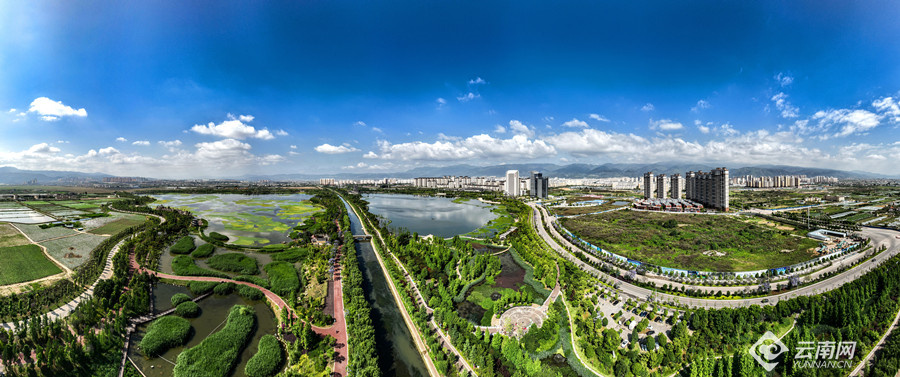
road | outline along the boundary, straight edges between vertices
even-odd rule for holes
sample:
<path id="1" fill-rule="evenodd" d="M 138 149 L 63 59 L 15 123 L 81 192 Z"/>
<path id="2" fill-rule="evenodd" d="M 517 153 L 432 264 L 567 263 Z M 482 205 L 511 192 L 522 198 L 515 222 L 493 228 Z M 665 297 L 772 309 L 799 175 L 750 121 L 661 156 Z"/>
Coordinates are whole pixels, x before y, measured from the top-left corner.
<path id="1" fill-rule="evenodd" d="M 566 249 L 581 250 L 558 233 L 554 227 L 548 226 L 553 236 L 545 229 L 544 224 L 550 221 L 549 215 L 543 207 L 528 203 L 534 209 L 533 224 L 540 237 L 559 254 L 584 270 L 607 281 L 615 281 L 622 293 L 638 300 L 646 300 L 652 296 L 656 300 L 666 302 L 672 302 L 689 307 L 717 308 L 732 307 L 743 307 L 753 305 L 774 305 L 780 301 L 806 295 L 813 295 L 823 293 L 839 287 L 860 277 L 886 260 L 900 252 L 900 241 L 897 237 L 900 233 L 896 231 L 876 228 L 863 228 L 860 233 L 869 238 L 873 247 L 886 246 L 887 250 L 876 257 L 866 261 L 845 272 L 816 283 L 798 288 L 785 293 L 764 297 L 726 300 L 704 299 L 679 296 L 654 291 L 615 279 L 590 265 L 581 261 Z M 584 254 L 591 262 L 602 263 L 599 259 L 586 252 Z M 719 287 L 694 286 L 695 289 L 710 290 L 718 290 Z M 564 249 L 553 237 L 563 244 Z"/>

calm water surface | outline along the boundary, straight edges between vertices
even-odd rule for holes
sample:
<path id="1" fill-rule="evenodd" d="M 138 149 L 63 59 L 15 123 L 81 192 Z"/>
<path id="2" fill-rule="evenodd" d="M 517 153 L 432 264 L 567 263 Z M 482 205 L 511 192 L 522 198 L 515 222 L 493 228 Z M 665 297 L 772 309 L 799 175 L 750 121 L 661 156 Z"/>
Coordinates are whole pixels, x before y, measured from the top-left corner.
<path id="1" fill-rule="evenodd" d="M 463 203 L 454 203 L 451 198 L 390 194 L 371 194 L 363 196 L 365 200 L 369 202 L 369 212 L 384 218 L 390 221 L 389 227 L 393 230 L 404 229 L 424 235 L 431 234 L 435 236 L 445 238 L 467 233 L 477 229 L 499 216 L 491 211 L 492 205 L 482 203 L 474 199 Z"/>

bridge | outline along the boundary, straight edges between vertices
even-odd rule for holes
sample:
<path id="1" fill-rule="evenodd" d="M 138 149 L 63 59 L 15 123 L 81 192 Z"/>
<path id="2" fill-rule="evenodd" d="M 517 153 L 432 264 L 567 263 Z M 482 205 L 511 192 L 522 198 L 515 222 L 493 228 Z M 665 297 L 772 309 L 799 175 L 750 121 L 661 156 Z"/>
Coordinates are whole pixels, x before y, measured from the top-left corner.
<path id="1" fill-rule="evenodd" d="M 364 235 L 353 235 L 355 241 L 371 241 L 372 237 L 371 235 L 367 235 L 363 234 Z"/>

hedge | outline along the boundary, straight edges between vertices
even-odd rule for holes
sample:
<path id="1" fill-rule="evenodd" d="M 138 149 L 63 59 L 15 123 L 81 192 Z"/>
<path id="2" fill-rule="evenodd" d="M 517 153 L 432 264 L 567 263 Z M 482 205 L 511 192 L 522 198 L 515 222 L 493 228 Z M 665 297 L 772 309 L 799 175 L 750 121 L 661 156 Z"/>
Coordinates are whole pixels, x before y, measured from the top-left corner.
<path id="1" fill-rule="evenodd" d="M 198 317 L 200 313 L 200 309 L 199 305 L 195 302 L 191 301 L 187 301 L 180 304 L 175 308 L 174 314 L 181 317 L 186 318 L 194 318 Z"/>
<path id="2" fill-rule="evenodd" d="M 148 327 L 147 331 L 139 346 L 148 357 L 153 357 L 161 354 L 165 352 L 169 349 L 183 345 L 189 340 L 192 332 L 192 328 L 189 321 L 183 318 L 174 316 L 164 316 L 152 322 Z"/>
<path id="3" fill-rule="evenodd" d="M 170 248 L 170 252 L 177 255 L 182 254 L 189 254 L 193 251 L 195 247 L 193 238 L 189 236 L 185 236 L 180 239 Z"/>
<path id="4" fill-rule="evenodd" d="M 274 254 L 272 256 L 272 261 L 280 261 L 294 263 L 298 262 L 307 258 L 309 251 L 305 248 L 292 248 L 287 250 L 280 253 Z"/>
<path id="5" fill-rule="evenodd" d="M 194 258 L 204 258 L 208 257 L 213 254 L 215 250 L 215 246 L 209 243 L 205 243 L 194 250 L 190 255 Z"/>
<path id="6" fill-rule="evenodd" d="M 236 284 L 231 282 L 222 282 L 215 286 L 213 292 L 217 295 L 228 295 L 232 293 L 236 288 Z"/>
<path id="7" fill-rule="evenodd" d="M 171 297 L 171 303 L 173 306 L 177 306 L 184 302 L 191 301 L 191 297 L 189 295 L 182 293 L 177 293 Z"/>
<path id="8" fill-rule="evenodd" d="M 265 270 L 268 275 L 270 282 L 272 291 L 277 294 L 283 297 L 288 297 L 292 292 L 296 292 L 300 286 L 299 278 L 293 264 L 285 262 L 273 262 L 265 266 Z"/>
<path id="9" fill-rule="evenodd" d="M 229 312 L 226 325 L 219 331 L 209 336 L 196 346 L 184 351 L 178 355 L 176 365 L 174 369 L 174 377 L 226 377 L 237 363 L 241 352 L 251 338 L 256 326 L 256 314 L 250 306 L 236 305 Z"/>
<path id="10" fill-rule="evenodd" d="M 211 268 L 222 271 L 239 273 L 243 275 L 254 275 L 259 273 L 259 271 L 256 259 L 241 253 L 227 253 L 225 254 L 218 254 L 208 259 L 207 263 Z"/>
<path id="11" fill-rule="evenodd" d="M 238 294 L 246 299 L 256 301 L 261 300 L 265 298 L 263 292 L 256 288 L 244 285 L 238 285 Z"/>
<path id="12" fill-rule="evenodd" d="M 269 377 L 273 376 L 279 371 L 284 360 L 283 351 L 279 341 L 272 335 L 266 334 L 260 340 L 257 353 L 251 357 L 245 367 L 245 372 L 248 377 Z"/>

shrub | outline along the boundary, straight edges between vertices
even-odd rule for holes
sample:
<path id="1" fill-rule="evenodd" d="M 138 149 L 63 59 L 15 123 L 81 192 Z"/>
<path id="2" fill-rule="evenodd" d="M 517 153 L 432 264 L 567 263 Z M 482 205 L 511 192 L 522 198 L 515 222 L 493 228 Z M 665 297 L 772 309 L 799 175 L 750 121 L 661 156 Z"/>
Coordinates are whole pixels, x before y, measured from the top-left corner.
<path id="1" fill-rule="evenodd" d="M 234 280 L 242 281 L 251 283 L 267 289 L 271 288 L 268 280 L 258 276 L 254 276 L 240 275 L 234 278 Z"/>
<path id="2" fill-rule="evenodd" d="M 191 301 L 187 301 L 182 303 L 177 306 L 174 312 L 175 315 L 186 318 L 194 318 L 200 315 L 200 309 L 199 305 L 195 302 Z"/>
<path id="3" fill-rule="evenodd" d="M 277 294 L 283 297 L 288 297 L 292 292 L 296 292 L 300 286 L 299 278 L 297 272 L 291 263 L 283 262 L 273 262 L 265 266 L 265 270 L 268 275 L 270 282 L 272 291 Z"/>
<path id="4" fill-rule="evenodd" d="M 215 286 L 213 292 L 218 295 L 228 295 L 235 291 L 236 285 L 235 283 L 227 282 L 222 282 Z"/>
<path id="5" fill-rule="evenodd" d="M 263 246 L 260 250 L 261 252 L 268 253 L 279 252 L 284 250 L 287 249 L 288 245 L 284 244 L 271 244 L 273 245 L 269 245 Z"/>
<path id="6" fill-rule="evenodd" d="M 256 316 L 252 308 L 244 305 L 236 305 L 230 310 L 225 327 L 205 339 L 199 344 L 179 354 L 174 371 L 174 376 L 179 377 L 226 377 L 237 362 L 241 352 L 250 339 L 256 324 Z"/>
<path id="7" fill-rule="evenodd" d="M 189 236 L 185 236 L 180 239 L 169 249 L 172 254 L 189 254 L 194 248 L 194 239 Z"/>
<path id="8" fill-rule="evenodd" d="M 306 259 L 308 255 L 308 249 L 304 248 L 292 248 L 285 251 L 272 255 L 272 261 L 282 261 L 286 262 L 295 263 Z"/>
<path id="9" fill-rule="evenodd" d="M 192 281 L 188 283 L 188 287 L 193 294 L 200 295 L 205 294 L 211 292 L 218 284 L 218 282 L 196 281 Z"/>
<path id="10" fill-rule="evenodd" d="M 202 268 L 196 265 L 193 259 L 188 255 L 177 255 L 172 262 L 172 267 L 173 271 L 176 275 L 187 276 L 208 276 L 224 278 L 229 278 L 229 276 L 223 273 Z"/>
<path id="11" fill-rule="evenodd" d="M 246 365 L 245 370 L 246 375 L 250 377 L 269 377 L 273 376 L 279 371 L 284 359 L 282 348 L 279 341 L 272 335 L 266 334 L 260 340 L 257 353 L 251 357 Z"/>
<path id="12" fill-rule="evenodd" d="M 241 253 L 228 253 L 224 254 L 218 254 L 208 259 L 207 263 L 211 268 L 222 271 L 235 272 L 245 275 L 254 275 L 259 273 L 256 259 Z"/>
<path id="13" fill-rule="evenodd" d="M 204 258 L 208 257 L 213 254 L 215 250 L 215 246 L 211 244 L 206 243 L 198 247 L 190 254 L 194 258 Z"/>
<path id="14" fill-rule="evenodd" d="M 150 324 L 144 337 L 141 341 L 140 347 L 148 357 L 153 357 L 161 354 L 171 348 L 180 346 L 186 343 L 189 339 L 192 332 L 192 328 L 189 321 L 183 318 L 172 316 L 165 316 L 156 320 Z"/>
<path id="15" fill-rule="evenodd" d="M 208 237 L 216 241 L 223 242 L 227 242 L 229 239 L 229 237 L 224 235 L 217 232 L 213 232 L 209 233 Z"/>
<path id="16" fill-rule="evenodd" d="M 248 286 L 244 285 L 238 285 L 238 294 L 246 299 L 251 300 L 261 300 L 265 297 L 262 291 L 253 287 Z"/>
<path id="17" fill-rule="evenodd" d="M 177 306 L 182 303 L 187 301 L 191 301 L 191 297 L 189 295 L 182 293 L 177 293 L 171 297 L 171 303 L 173 306 Z"/>

